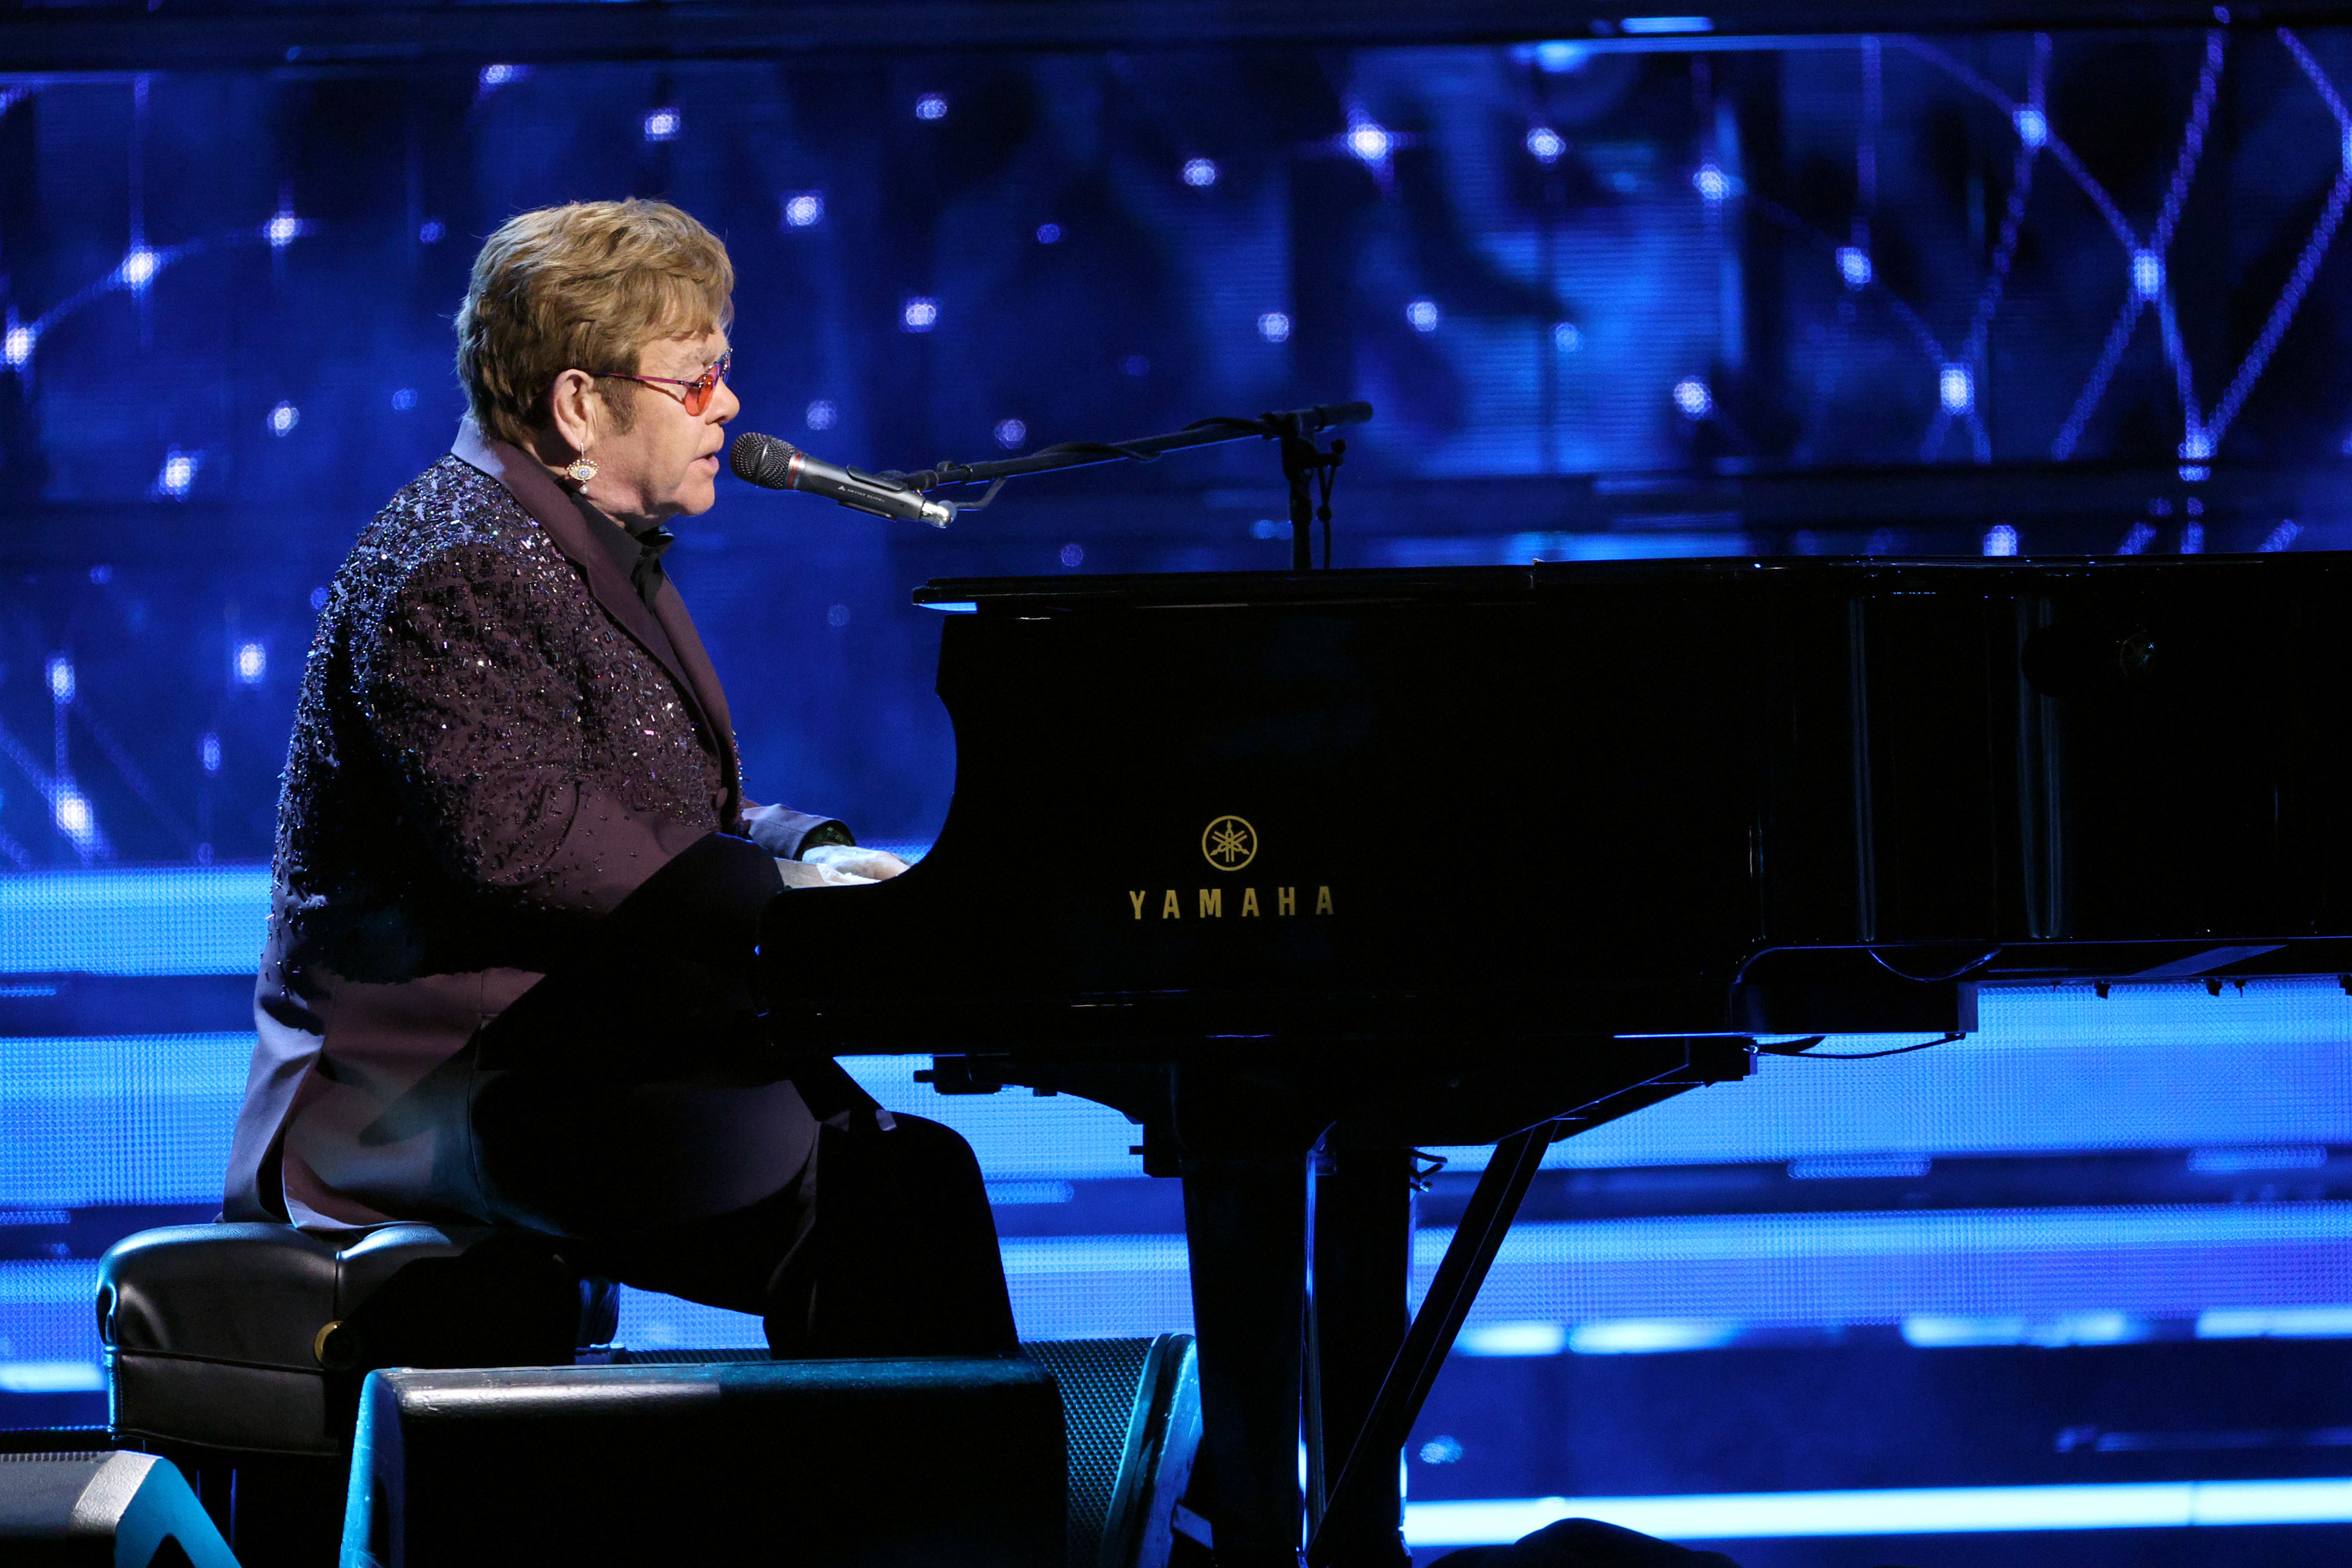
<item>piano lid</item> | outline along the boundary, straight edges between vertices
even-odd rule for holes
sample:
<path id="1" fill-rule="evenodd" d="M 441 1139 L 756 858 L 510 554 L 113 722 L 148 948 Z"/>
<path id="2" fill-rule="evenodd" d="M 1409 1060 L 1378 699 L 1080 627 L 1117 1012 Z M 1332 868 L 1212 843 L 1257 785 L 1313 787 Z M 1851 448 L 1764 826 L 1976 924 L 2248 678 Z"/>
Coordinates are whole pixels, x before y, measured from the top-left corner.
<path id="1" fill-rule="evenodd" d="M 1538 568 L 956 581 L 924 591 L 979 610 L 944 622 L 939 686 L 958 729 L 956 799 L 931 855 L 892 884 L 781 899 L 768 931 L 809 1028 L 870 1048 L 971 1049 L 989 1038 L 1138 1047 L 1181 1037 L 1336 1042 L 1599 1033 L 1835 1032 L 1966 1027 L 1971 985 L 1990 980 L 2338 972 L 2352 952 L 2352 557 L 2316 555 L 2053 562 L 1643 562 Z"/>
<path id="2" fill-rule="evenodd" d="M 1529 562 L 1523 564 L 1470 567 L 1337 569 L 1303 574 L 1267 571 L 956 578 L 933 579 L 912 591 L 914 605 L 947 610 L 1017 616 L 1144 608 L 1180 609 L 1455 603 L 1516 599 L 1549 591 L 1757 581 L 1841 592 L 1865 591 L 1895 593 L 2014 592 L 2020 584 L 2040 589 L 2073 582 L 2106 584 L 2194 580 L 2200 594 L 2242 576 L 2249 583 L 2300 578 L 2332 561 L 2340 571 L 2352 552 L 2312 552 L 2294 554 L 2004 557 L 1743 557 Z"/>

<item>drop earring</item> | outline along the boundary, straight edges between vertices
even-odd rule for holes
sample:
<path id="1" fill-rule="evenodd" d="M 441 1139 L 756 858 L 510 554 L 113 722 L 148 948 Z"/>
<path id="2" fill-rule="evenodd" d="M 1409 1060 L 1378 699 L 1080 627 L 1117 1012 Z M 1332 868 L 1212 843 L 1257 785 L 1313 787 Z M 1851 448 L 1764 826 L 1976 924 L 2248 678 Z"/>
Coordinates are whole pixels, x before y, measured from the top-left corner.
<path id="1" fill-rule="evenodd" d="M 574 482 L 583 486 L 594 479 L 599 470 L 597 463 L 584 453 L 568 465 L 563 471 Z"/>

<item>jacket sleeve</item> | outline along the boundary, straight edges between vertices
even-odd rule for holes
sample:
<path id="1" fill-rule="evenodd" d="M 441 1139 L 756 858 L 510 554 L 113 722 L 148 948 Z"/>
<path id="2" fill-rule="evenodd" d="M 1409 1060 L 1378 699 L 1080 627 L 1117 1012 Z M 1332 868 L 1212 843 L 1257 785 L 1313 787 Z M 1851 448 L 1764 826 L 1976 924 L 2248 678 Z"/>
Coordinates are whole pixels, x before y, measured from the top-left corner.
<path id="1" fill-rule="evenodd" d="M 359 695 L 381 754 L 393 771 L 411 836 L 446 876 L 542 909 L 593 916 L 608 914 L 656 872 L 708 837 L 731 845 L 705 851 L 735 868 L 721 879 L 733 886 L 756 858 L 776 887 L 782 886 L 764 853 L 705 824 L 634 809 L 586 778 L 577 677 L 550 656 L 550 628 L 566 612 L 490 561 L 469 563 L 461 552 L 405 586 L 353 668 Z"/>
<path id="2" fill-rule="evenodd" d="M 823 845 L 855 846 L 857 841 L 843 821 L 782 805 L 754 805 L 747 802 L 743 816 L 745 835 L 776 859 L 799 859 L 805 849 Z"/>

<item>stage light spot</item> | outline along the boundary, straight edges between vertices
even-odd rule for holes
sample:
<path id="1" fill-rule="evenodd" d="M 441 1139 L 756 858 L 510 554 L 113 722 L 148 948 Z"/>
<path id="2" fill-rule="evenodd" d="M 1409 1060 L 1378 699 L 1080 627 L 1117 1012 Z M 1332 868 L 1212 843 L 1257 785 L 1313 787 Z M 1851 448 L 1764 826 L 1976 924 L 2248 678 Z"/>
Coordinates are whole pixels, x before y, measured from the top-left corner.
<path id="1" fill-rule="evenodd" d="M 1465 1452 L 1462 1444 L 1451 1436 L 1440 1436 L 1423 1444 L 1419 1451 L 1419 1458 L 1426 1465 L 1442 1465 L 1458 1462 Z"/>
<path id="2" fill-rule="evenodd" d="M 1570 1335 L 1565 1326 L 1556 1322 L 1538 1321 L 1492 1322 L 1465 1329 L 1457 1340 L 1457 1349 L 1464 1354 L 1480 1357 L 1516 1357 L 1557 1355 L 1569 1346 Z"/>
<path id="3" fill-rule="evenodd" d="M 219 736 L 215 732 L 206 732 L 200 737 L 198 750 L 200 763 L 205 773 L 217 773 L 222 764 L 223 752 Z"/>
<path id="4" fill-rule="evenodd" d="M 1181 176 L 1184 184 L 1193 188 L 1203 189 L 1213 186 L 1217 183 L 1220 172 L 1217 164 L 1212 160 L 1205 157 L 1195 157 L 1186 161 L 1182 166 Z"/>
<path id="5" fill-rule="evenodd" d="M 1146 356 L 1139 354 L 1130 354 L 1122 361 L 1121 369 L 1128 377 L 1139 378 L 1148 375 L 1150 369 L 1150 363 Z"/>
<path id="6" fill-rule="evenodd" d="M 162 259 L 158 253 L 143 246 L 134 246 L 125 256 L 119 268 L 117 275 L 122 283 L 135 291 L 142 291 L 160 269 Z"/>
<path id="7" fill-rule="evenodd" d="M 414 408 L 417 401 L 417 395 L 415 389 L 409 387 L 403 387 L 395 390 L 391 395 L 390 402 L 393 408 L 399 411 L 406 411 Z"/>
<path id="8" fill-rule="evenodd" d="M 1874 556 L 1891 554 L 1895 547 L 1895 538 L 1891 529 L 1875 530 L 1866 538 L 1864 553 Z"/>
<path id="9" fill-rule="evenodd" d="M 851 613 L 848 606 L 843 604 L 834 604 L 828 610 L 826 616 L 827 623 L 836 628 L 845 626 L 851 619 Z"/>
<path id="10" fill-rule="evenodd" d="M 2130 275 L 2135 292 L 2140 299 L 2151 300 L 2157 298 L 2163 287 L 2165 272 L 2162 259 L 2152 251 L 2141 250 L 2134 253 L 2130 266 Z"/>
<path id="11" fill-rule="evenodd" d="M 2063 1313 L 2045 1318 L 1916 1314 L 1904 1318 L 1901 1331 L 1906 1342 L 1916 1348 L 1943 1348 L 2028 1343 L 2046 1348 L 2135 1342 L 2152 1338 L 2152 1328 L 2144 1321 L 2111 1310 Z"/>
<path id="12" fill-rule="evenodd" d="M 1269 342 L 1279 343 L 1286 342 L 1292 332 L 1292 321 L 1288 315 L 1280 311 L 1268 311 L 1258 316 L 1256 324 L 1260 336 Z"/>
<path id="13" fill-rule="evenodd" d="M 1076 568 L 1082 564 L 1085 557 L 1085 552 L 1082 546 L 1075 542 L 1065 544 L 1059 552 L 1060 563 L 1066 568 Z"/>
<path id="14" fill-rule="evenodd" d="M 309 596 L 310 606 L 315 612 L 322 612 L 326 606 L 330 596 L 329 589 L 324 585 L 314 586 Z"/>
<path id="15" fill-rule="evenodd" d="M 2156 537 L 2156 530 L 2145 521 L 2138 521 L 2133 524 L 2118 545 L 2117 553 L 2125 555 L 2137 555 L 2144 552 Z"/>
<path id="16" fill-rule="evenodd" d="M 837 407 L 830 399 L 817 399 L 809 404 L 804 412 L 804 424 L 807 428 L 819 431 L 829 430 L 835 426 L 838 416 Z"/>
<path id="17" fill-rule="evenodd" d="M 37 339 L 37 331 L 31 326 L 11 324 L 0 339 L 0 355 L 9 367 L 20 367 L 31 359 Z"/>
<path id="18" fill-rule="evenodd" d="M 1859 289 L 1870 285 L 1874 275 L 1873 264 L 1867 253 L 1859 247 L 1840 247 L 1835 256 L 1840 274 L 1848 289 Z"/>
<path id="19" fill-rule="evenodd" d="M 902 329 L 908 331 L 919 333 L 931 331 L 938 321 L 939 309 L 936 300 L 929 297 L 913 297 L 907 300 L 902 309 L 901 316 Z"/>
<path id="20" fill-rule="evenodd" d="M 439 219 L 429 219 L 421 226 L 418 234 L 419 243 L 429 246 L 439 243 L 446 235 L 446 226 Z"/>
<path id="21" fill-rule="evenodd" d="M 61 784 L 57 788 L 53 801 L 53 819 L 57 827 L 79 847 L 88 848 L 97 839 L 97 822 L 90 803 L 71 784 Z"/>
<path id="22" fill-rule="evenodd" d="M 1738 183 L 1712 163 L 1700 165 L 1692 177 L 1693 185 L 1705 201 L 1711 203 L 1721 202 L 1738 193 Z"/>
<path id="23" fill-rule="evenodd" d="M 1050 246 L 1057 243 L 1063 238 L 1064 231 L 1059 224 L 1049 222 L 1038 226 L 1034 232 L 1034 237 L 1039 244 Z"/>
<path id="24" fill-rule="evenodd" d="M 677 108 L 666 107 L 647 111 L 643 120 L 643 133 L 646 141 L 658 142 L 672 141 L 677 137 L 682 128 L 682 118 Z"/>
<path id="25" fill-rule="evenodd" d="M 1394 138 L 1386 129 L 1369 120 L 1354 124 L 1346 136 L 1346 146 L 1350 153 L 1368 165 L 1380 164 L 1388 159 L 1394 144 Z"/>
<path id="26" fill-rule="evenodd" d="M 1538 68 L 1548 74 L 1564 74 L 1580 70 L 1589 60 L 1591 53 L 1589 47 L 1574 41 L 1547 40 L 1533 45 L 1533 57 Z"/>
<path id="27" fill-rule="evenodd" d="M 1621 30 L 1630 36 L 1668 36 L 1706 34 L 1715 31 L 1715 24 L 1707 16 L 1637 16 L 1622 18 L 1620 22 Z"/>
<path id="28" fill-rule="evenodd" d="M 1548 126 L 1539 124 L 1533 127 L 1526 133 L 1525 143 L 1527 151 L 1541 163 L 1548 165 L 1557 161 L 1566 151 L 1566 143 L 1557 132 Z"/>
<path id="29" fill-rule="evenodd" d="M 114 576 L 114 569 L 109 563 L 99 563 L 89 567 L 89 579 L 92 584 L 102 586 L 111 583 Z"/>
<path id="30" fill-rule="evenodd" d="M 299 408 L 288 402 L 281 401 L 273 406 L 267 416 L 267 426 L 274 436 L 283 437 L 298 426 L 300 417 Z"/>
<path id="31" fill-rule="evenodd" d="M 1967 367 L 1957 364 L 1947 364 L 1941 368 L 1938 378 L 1938 391 L 1940 403 L 1945 411 L 1955 414 L 1965 412 L 1973 405 L 1973 384 L 1971 374 Z"/>
<path id="32" fill-rule="evenodd" d="M 825 214 L 824 197 L 821 191 L 805 191 L 792 195 L 783 202 L 782 214 L 786 226 L 795 228 L 805 228 L 820 224 Z"/>
<path id="33" fill-rule="evenodd" d="M 281 249 L 289 245 L 305 231 L 307 226 L 290 211 L 281 209 L 263 226 L 264 237 L 274 249 Z"/>
<path id="34" fill-rule="evenodd" d="M 2352 1308 L 2322 1306 L 2210 1310 L 2199 1313 L 2194 1331 L 2198 1339 L 2292 1338 L 2352 1338 Z"/>
<path id="35" fill-rule="evenodd" d="M 1695 377 L 1686 377 L 1675 384 L 1673 395 L 1675 405 L 1686 417 L 1696 420 L 1706 417 L 1713 409 L 1712 392 L 1704 381 Z"/>
<path id="36" fill-rule="evenodd" d="M 491 64 L 481 68 L 478 77 L 478 86 L 485 89 L 493 89 L 522 79 L 529 75 L 529 68 L 511 64 Z"/>
<path id="37" fill-rule="evenodd" d="M 987 1199 L 992 1205 L 1030 1205 L 1067 1204 L 1076 1201 L 1076 1189 L 1070 1182 L 1056 1180 L 1017 1180 L 990 1181 L 983 1184 Z"/>
<path id="38" fill-rule="evenodd" d="M 2197 462 L 2210 459 L 2212 455 L 2212 444 L 2210 436 L 2200 430 L 2190 430 L 2178 447 L 2178 455 L 2182 461 Z"/>
<path id="39" fill-rule="evenodd" d="M 2284 520 L 2266 536 L 2257 547 L 2259 552 L 2277 552 L 2288 550 L 2302 531 L 2300 525 L 2292 520 Z"/>
<path id="40" fill-rule="evenodd" d="M 2017 532 L 2013 526 L 2006 523 L 1995 524 L 1983 537 L 1981 554 L 1987 557 L 2012 557 L 2018 555 L 2019 544 Z"/>
<path id="41" fill-rule="evenodd" d="M 2205 531 L 2201 522 L 2190 521 L 2183 525 L 2179 543 L 2179 554 L 2199 554 L 2203 552 L 2205 544 Z"/>
<path id="42" fill-rule="evenodd" d="M 1581 330 L 1573 322 L 1562 321 L 1554 324 L 1551 336 L 1554 348 L 1561 353 L 1573 353 L 1581 347 Z"/>
<path id="43" fill-rule="evenodd" d="M 54 655 L 47 661 L 45 673 L 48 689 L 54 700 L 59 702 L 70 702 L 75 695 L 77 681 L 75 668 L 69 658 L 61 655 Z"/>
<path id="44" fill-rule="evenodd" d="M 259 684 L 267 671 L 267 655 L 265 646 L 256 640 L 239 644 L 234 655 L 234 668 L 236 679 L 242 685 L 252 686 Z"/>
<path id="45" fill-rule="evenodd" d="M 937 121 L 945 118 L 949 109 L 948 101 L 944 95 L 928 92 L 918 99 L 914 111 L 917 119 L 927 121 Z"/>
<path id="46" fill-rule="evenodd" d="M 993 428 L 993 436 L 999 445 L 1008 449 L 1017 448 L 1025 442 L 1028 432 L 1024 422 L 1017 418 L 1007 418 L 999 422 Z"/>
<path id="47" fill-rule="evenodd" d="M 2016 131 L 2024 145 L 2030 148 L 2038 149 L 2045 145 L 2050 138 L 2047 120 L 2042 110 L 2029 107 L 2016 110 L 2013 118 Z"/>
<path id="48" fill-rule="evenodd" d="M 1264 541 L 1268 541 L 1286 537 L 1290 530 L 1286 522 L 1270 518 L 1258 518 L 1252 522 L 1250 531 L 1253 538 Z"/>
<path id="49" fill-rule="evenodd" d="M 1409 323 L 1416 331 L 1425 334 L 1434 331 L 1442 321 L 1440 310 L 1433 300 L 1423 298 L 1412 300 L 1405 309 L 1405 317 Z"/>
<path id="50" fill-rule="evenodd" d="M 1721 1348 L 1737 1339 L 1741 1328 L 1738 1322 L 1700 1320 L 1614 1320 L 1584 1322 L 1566 1336 L 1568 1348 L 1578 1354 L 1628 1354 L 1673 1352 Z"/>
<path id="51" fill-rule="evenodd" d="M 175 447 L 169 450 L 159 472 L 156 486 L 161 493 L 174 499 L 184 498 L 191 486 L 200 465 L 200 454 L 184 452 Z"/>

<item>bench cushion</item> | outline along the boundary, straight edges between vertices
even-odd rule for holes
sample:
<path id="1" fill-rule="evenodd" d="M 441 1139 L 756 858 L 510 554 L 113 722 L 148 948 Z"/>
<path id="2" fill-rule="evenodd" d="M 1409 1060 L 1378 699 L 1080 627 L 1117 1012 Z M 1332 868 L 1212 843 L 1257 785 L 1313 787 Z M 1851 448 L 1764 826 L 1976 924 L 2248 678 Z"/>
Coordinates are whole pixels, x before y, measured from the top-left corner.
<path id="1" fill-rule="evenodd" d="M 360 1379 L 375 1366 L 547 1365 L 570 1362 L 574 1347 L 610 1338 L 614 1292 L 601 1281 L 584 1281 L 537 1238 L 488 1228 L 394 1224 L 331 1241 L 278 1224 L 221 1224 L 147 1230 L 120 1241 L 101 1260 L 97 1310 L 110 1371 L 110 1426 L 118 1441 L 152 1442 L 233 1455 L 335 1456 L 347 1451 Z"/>

